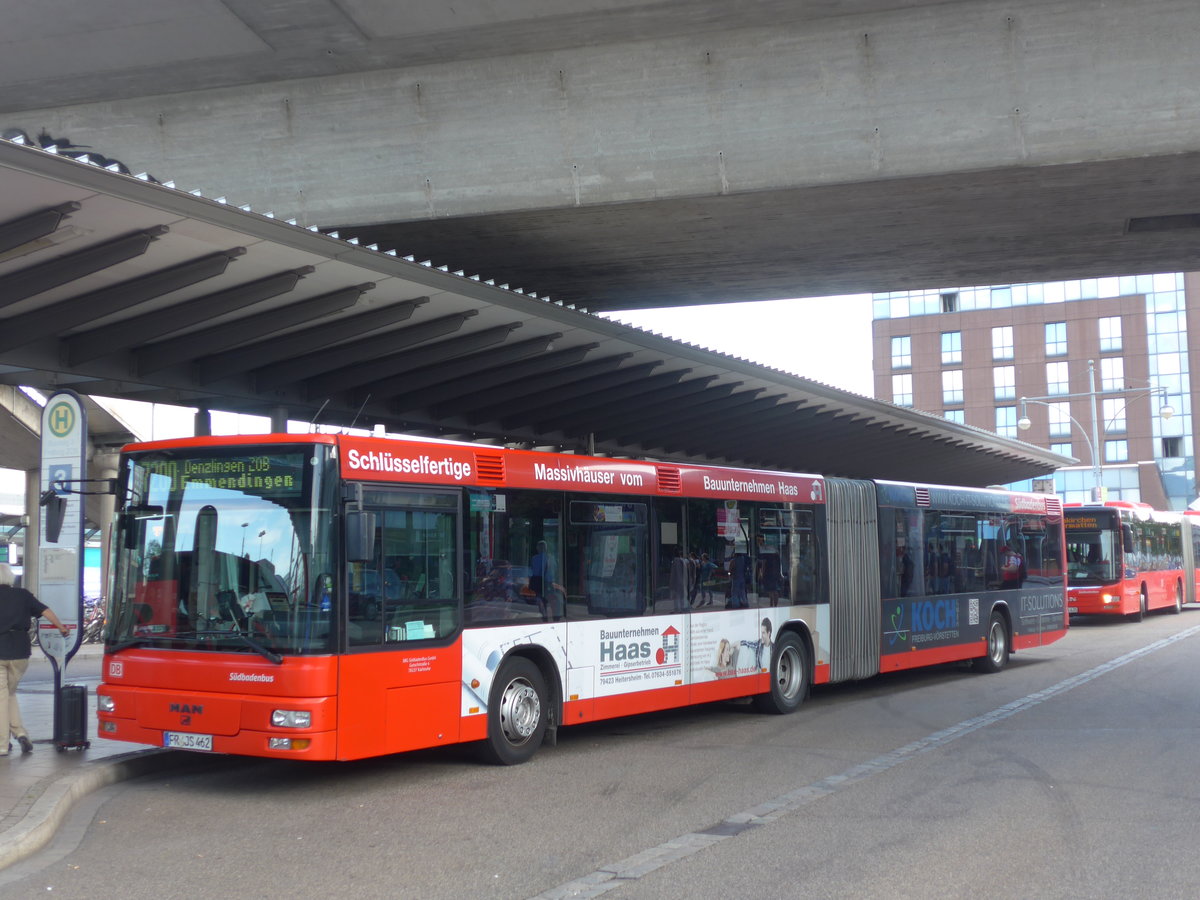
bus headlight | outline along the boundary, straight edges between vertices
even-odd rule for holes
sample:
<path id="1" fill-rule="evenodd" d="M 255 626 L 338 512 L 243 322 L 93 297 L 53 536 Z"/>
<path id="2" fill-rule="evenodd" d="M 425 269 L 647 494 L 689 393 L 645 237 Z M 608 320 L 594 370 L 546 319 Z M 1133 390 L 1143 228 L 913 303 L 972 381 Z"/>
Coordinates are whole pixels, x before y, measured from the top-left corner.
<path id="1" fill-rule="evenodd" d="M 97 696 L 97 708 L 99 712 L 111 713 L 115 713 L 115 703 L 111 696 L 99 694 Z"/>
<path id="2" fill-rule="evenodd" d="M 1119 598 L 1117 596 L 1107 593 L 1101 594 L 1101 599 L 1104 604 L 1112 604 L 1118 602 Z"/>
<path id="3" fill-rule="evenodd" d="M 272 711 L 272 725 L 278 727 L 301 728 L 311 728 L 311 712 L 300 710 L 277 710 Z"/>

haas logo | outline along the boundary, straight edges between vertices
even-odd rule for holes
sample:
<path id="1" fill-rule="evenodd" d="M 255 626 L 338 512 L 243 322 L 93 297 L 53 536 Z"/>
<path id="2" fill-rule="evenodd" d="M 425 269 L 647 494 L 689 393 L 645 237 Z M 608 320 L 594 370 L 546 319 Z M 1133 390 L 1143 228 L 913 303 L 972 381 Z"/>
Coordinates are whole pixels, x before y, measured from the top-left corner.
<path id="1" fill-rule="evenodd" d="M 823 484 L 819 481 L 814 481 L 811 486 L 810 497 L 813 501 L 823 501 Z"/>

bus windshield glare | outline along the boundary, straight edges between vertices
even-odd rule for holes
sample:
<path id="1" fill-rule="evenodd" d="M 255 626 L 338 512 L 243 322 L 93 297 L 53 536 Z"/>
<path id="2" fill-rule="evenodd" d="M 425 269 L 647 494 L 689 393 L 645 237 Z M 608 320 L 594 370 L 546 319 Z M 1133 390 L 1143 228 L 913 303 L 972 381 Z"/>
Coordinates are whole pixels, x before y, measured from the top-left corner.
<path id="1" fill-rule="evenodd" d="M 277 662 L 281 654 L 329 652 L 331 643 L 334 544 L 330 513 L 337 480 L 325 471 L 330 464 L 326 447 L 278 445 L 240 453 L 219 448 L 152 451 L 127 457 L 123 480 L 125 504 L 118 512 L 114 541 L 114 582 L 106 641 L 109 651 L 136 645 L 178 649 L 257 653 Z"/>

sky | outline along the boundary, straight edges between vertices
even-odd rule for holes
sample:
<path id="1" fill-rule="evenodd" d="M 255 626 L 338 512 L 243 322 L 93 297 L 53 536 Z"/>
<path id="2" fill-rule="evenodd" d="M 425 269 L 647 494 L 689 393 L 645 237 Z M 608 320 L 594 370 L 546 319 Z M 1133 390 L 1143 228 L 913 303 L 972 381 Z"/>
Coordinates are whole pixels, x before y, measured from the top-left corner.
<path id="1" fill-rule="evenodd" d="M 638 327 L 869 397 L 874 395 L 872 364 L 871 297 L 865 294 L 830 297 L 700 306 L 614 313 L 605 316 Z"/>

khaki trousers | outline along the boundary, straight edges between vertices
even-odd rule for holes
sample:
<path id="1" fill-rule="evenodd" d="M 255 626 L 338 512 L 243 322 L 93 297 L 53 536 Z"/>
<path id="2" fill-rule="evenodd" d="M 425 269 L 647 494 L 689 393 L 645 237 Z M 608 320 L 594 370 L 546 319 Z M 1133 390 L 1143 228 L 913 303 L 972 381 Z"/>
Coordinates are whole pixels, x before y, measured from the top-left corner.
<path id="1" fill-rule="evenodd" d="M 13 660 L 0 660 L 0 753 L 6 751 L 10 733 L 13 737 L 27 736 L 20 714 L 16 693 L 17 688 L 29 665 L 29 658 Z"/>

